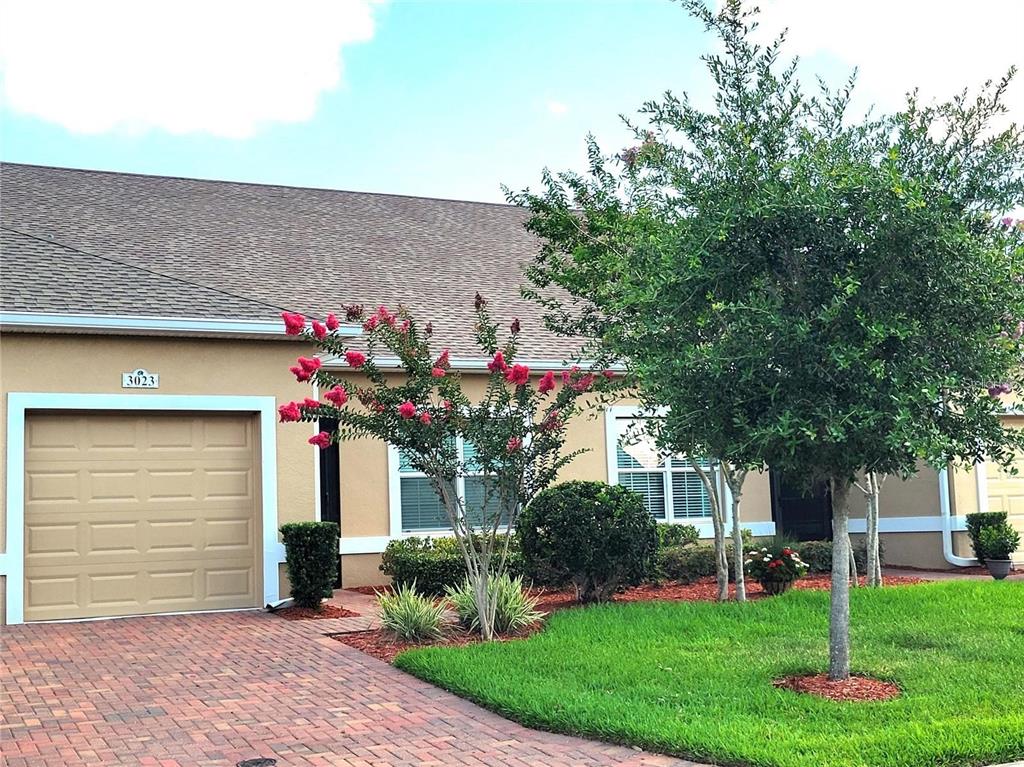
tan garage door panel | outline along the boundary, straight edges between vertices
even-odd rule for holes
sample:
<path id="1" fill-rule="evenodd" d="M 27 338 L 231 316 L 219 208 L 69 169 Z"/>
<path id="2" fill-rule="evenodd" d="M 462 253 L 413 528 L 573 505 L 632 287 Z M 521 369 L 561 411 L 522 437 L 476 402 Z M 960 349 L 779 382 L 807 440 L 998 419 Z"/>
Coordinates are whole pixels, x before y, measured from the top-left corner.
<path id="1" fill-rule="evenodd" d="M 26 528 L 26 621 L 256 606 L 258 589 L 257 543 L 260 539 L 254 419 L 249 416 L 179 414 L 35 413 L 27 418 L 25 508 Z"/>
<path id="2" fill-rule="evenodd" d="M 1013 463 L 1017 470 L 1017 475 L 1004 471 L 998 464 L 989 461 L 986 465 L 986 479 L 989 511 L 1003 511 L 1007 513 L 1009 522 L 1024 536 L 1024 455 L 1017 455 Z M 1004 422 L 1015 428 L 1024 428 L 1024 418 L 1007 418 Z M 1014 559 L 1024 558 L 1024 552 L 1019 551 L 1014 555 Z"/>

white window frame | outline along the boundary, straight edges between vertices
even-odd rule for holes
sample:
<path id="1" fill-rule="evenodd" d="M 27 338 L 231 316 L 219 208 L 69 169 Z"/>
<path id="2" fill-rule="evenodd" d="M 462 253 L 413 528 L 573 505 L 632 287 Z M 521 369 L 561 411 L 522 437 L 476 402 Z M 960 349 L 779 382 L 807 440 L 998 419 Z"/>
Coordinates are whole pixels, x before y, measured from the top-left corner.
<path id="1" fill-rule="evenodd" d="M 284 547 L 278 540 L 276 421 L 275 398 L 267 396 L 228 396 L 11 392 L 7 397 L 6 538 L 4 551 L 0 556 L 0 573 L 6 577 L 6 620 L 9 625 L 24 623 L 25 469 L 25 429 L 27 411 L 77 410 L 119 412 L 188 411 L 249 412 L 259 416 L 261 486 L 263 605 L 279 601 L 279 563 L 284 561 Z"/>
<path id="2" fill-rule="evenodd" d="M 618 467 L 617 454 L 619 433 L 617 427 L 617 422 L 623 420 L 637 420 L 667 414 L 667 409 L 663 408 L 653 411 L 637 406 L 610 406 L 605 410 L 606 438 L 607 477 L 608 484 L 619 485 L 619 474 L 642 473 L 659 473 L 663 475 L 665 507 L 665 520 L 654 518 L 660 523 L 696 526 L 701 532 L 702 537 L 706 537 L 705 532 L 713 529 L 713 522 L 710 515 L 676 518 L 674 513 L 672 473 L 679 471 L 686 471 L 696 474 L 692 467 L 673 468 L 670 463 L 664 467 L 649 469 L 623 470 Z M 718 495 L 726 505 L 727 513 L 730 505 L 728 491 L 721 477 L 721 472 L 716 469 L 715 473 Z"/>
<path id="3" fill-rule="evenodd" d="M 417 471 L 401 471 L 401 459 L 399 449 L 389 443 L 388 448 L 389 503 L 389 518 L 390 538 L 427 537 L 449 537 L 454 533 L 450 527 L 407 531 L 403 529 L 401 501 L 401 478 L 428 478 L 425 473 Z M 465 478 L 487 476 L 485 471 L 462 471 L 456 479 L 456 490 L 465 505 L 466 494 L 465 489 Z M 464 439 L 460 436 L 456 436 L 457 453 L 464 467 Z M 507 529 L 503 525 L 500 530 Z"/>

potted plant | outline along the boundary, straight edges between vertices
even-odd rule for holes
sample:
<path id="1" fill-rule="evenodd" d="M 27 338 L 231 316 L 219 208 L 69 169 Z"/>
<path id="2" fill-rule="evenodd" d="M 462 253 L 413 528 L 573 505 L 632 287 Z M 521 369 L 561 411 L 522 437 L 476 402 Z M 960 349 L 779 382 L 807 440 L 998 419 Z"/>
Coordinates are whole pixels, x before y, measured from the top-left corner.
<path id="1" fill-rule="evenodd" d="M 1020 543 L 1020 534 L 1010 525 L 1006 521 L 998 524 L 984 527 L 979 531 L 979 545 L 985 564 L 993 578 L 1000 580 L 1008 575 L 1012 567 L 1010 556 L 1018 547 Z"/>
<path id="2" fill-rule="evenodd" d="M 808 565 L 802 561 L 797 551 L 787 546 L 779 549 L 764 547 L 749 552 L 745 561 L 745 571 L 750 577 L 758 580 L 766 594 L 774 595 L 782 594 L 790 589 L 794 581 L 807 573 Z"/>

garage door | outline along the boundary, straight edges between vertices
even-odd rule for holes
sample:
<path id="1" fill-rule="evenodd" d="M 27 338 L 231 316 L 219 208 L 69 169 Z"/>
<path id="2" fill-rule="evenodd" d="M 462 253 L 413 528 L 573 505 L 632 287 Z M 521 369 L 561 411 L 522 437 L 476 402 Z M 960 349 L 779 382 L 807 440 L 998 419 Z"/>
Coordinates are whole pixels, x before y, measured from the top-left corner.
<path id="1" fill-rule="evenodd" d="M 1017 471 L 1016 475 L 1003 470 L 999 465 L 992 462 L 986 463 L 988 505 L 989 511 L 1005 511 L 1008 515 L 1008 520 L 1024 537 L 1024 455 L 1017 455 L 1013 464 Z M 1011 418 L 1006 420 L 1007 425 L 1017 428 L 1024 428 L 1024 419 Z M 1022 559 L 1024 552 L 1019 551 L 1014 555 L 1014 559 Z"/>
<path id="2" fill-rule="evenodd" d="M 260 539 L 254 417 L 235 415 L 124 413 L 32 413 L 26 420 L 25 549 L 25 620 L 112 616 L 257 606 L 258 580 L 257 543 Z"/>

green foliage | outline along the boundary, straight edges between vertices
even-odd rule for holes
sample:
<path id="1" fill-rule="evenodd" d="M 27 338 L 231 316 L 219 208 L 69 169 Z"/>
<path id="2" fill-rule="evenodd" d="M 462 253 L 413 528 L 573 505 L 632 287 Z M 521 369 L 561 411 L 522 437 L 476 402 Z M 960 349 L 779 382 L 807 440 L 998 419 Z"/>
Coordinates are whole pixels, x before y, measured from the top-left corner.
<path id="1" fill-rule="evenodd" d="M 946 103 L 923 105 L 912 92 L 902 112 L 859 120 L 849 107 L 852 84 L 807 94 L 782 54 L 783 37 L 763 46 L 753 40 L 757 10 L 735 1 L 714 12 L 701 0 L 684 0 L 682 4 L 719 39 L 719 51 L 704 58 L 716 92 L 712 111 L 673 93 L 644 104 L 634 124 L 636 144 L 612 155 L 590 140 L 588 173 L 545 174 L 542 193 L 511 194 L 509 199 L 530 209 L 529 229 L 542 239 L 528 294 L 545 304 L 553 331 L 591 338 L 594 353 L 624 361 L 637 378 L 645 404 L 668 409 L 658 438 L 673 452 L 712 456 L 751 468 L 769 465 L 792 476 L 845 482 L 863 470 L 910 476 L 921 458 L 940 466 L 984 458 L 1004 464 L 1024 442 L 1024 433 L 1002 423 L 1002 395 L 1024 387 L 1023 336 L 1018 324 L 1024 317 L 1024 228 L 999 218 L 1024 204 L 1024 140 L 1020 126 L 1000 127 L 1010 75 L 971 98 L 962 93 Z"/>
<path id="2" fill-rule="evenodd" d="M 523 588 L 523 580 L 521 576 L 513 578 L 507 572 L 488 580 L 488 588 L 492 592 L 495 612 L 494 619 L 494 630 L 500 634 L 511 634 L 523 629 L 540 620 L 544 616 L 536 610 L 537 600 L 529 596 Z M 461 625 L 468 630 L 479 630 L 480 626 L 479 615 L 473 588 L 466 578 L 459 586 L 446 588 L 446 595 L 455 610 Z"/>
<path id="3" fill-rule="evenodd" d="M 1014 762 L 1024 754 L 1024 709 L 1020 705 L 1024 663 L 1021 641 L 1024 581 L 953 581 L 882 589 L 854 589 L 851 595 L 856 672 L 898 683 L 902 696 L 883 703 L 839 703 L 774 688 L 770 681 L 784 675 L 825 671 L 823 639 L 829 595 L 821 591 L 794 590 L 780 597 L 747 603 L 617 603 L 556 612 L 548 619 L 544 631 L 523 641 L 480 644 L 459 648 L 424 648 L 401 654 L 395 662 L 402 669 L 530 727 L 625 744 L 706 763 L 776 767 L 946 767 Z"/>
<path id="4" fill-rule="evenodd" d="M 437 596 L 443 595 L 448 587 L 457 585 L 466 577 L 467 571 L 465 561 L 456 539 L 452 537 L 427 538 L 422 536 L 391 540 L 382 556 L 381 571 L 390 577 L 395 585 L 416 583 L 422 593 Z M 522 563 L 516 536 L 510 538 L 506 570 L 514 575 L 522 573 Z M 505 535 L 499 534 L 496 538 L 496 549 L 500 554 L 505 544 Z"/>
<path id="5" fill-rule="evenodd" d="M 644 507 L 638 495 L 625 488 L 600 482 L 573 481 L 557 485 L 539 494 L 521 516 L 517 532 L 527 574 L 547 583 L 573 582 L 581 602 L 608 601 L 619 587 L 640 582 L 652 572 L 657 544 L 656 524 Z"/>
<path id="6" fill-rule="evenodd" d="M 699 541 L 699 531 L 695 526 L 691 525 L 663 523 L 657 523 L 657 541 L 659 549 L 675 546 L 693 545 Z"/>
<path id="7" fill-rule="evenodd" d="M 666 579 L 688 584 L 705 577 L 714 577 L 716 572 L 714 547 L 707 545 L 686 545 L 663 548 L 658 553 L 658 573 Z M 734 571 L 731 553 L 732 547 L 727 543 L 730 580 L 734 579 Z"/>
<path id="8" fill-rule="evenodd" d="M 291 594 L 297 607 L 318 608 L 323 598 L 330 595 L 339 573 L 339 529 L 337 524 L 332 522 L 309 522 L 285 523 L 280 528 L 286 554 L 286 565 L 291 588 Z"/>
<path id="9" fill-rule="evenodd" d="M 808 566 L 801 558 L 798 552 L 792 548 L 787 546 L 782 548 L 768 547 L 762 547 L 748 552 L 744 563 L 746 574 L 763 583 L 769 581 L 792 581 L 802 577 L 808 572 Z"/>
<path id="10" fill-rule="evenodd" d="M 1004 560 L 1009 559 L 1011 554 L 1016 551 L 1020 543 L 1020 535 L 1007 521 L 1002 523 L 982 527 L 979 533 L 979 548 L 985 560 Z"/>
<path id="11" fill-rule="evenodd" d="M 402 585 L 394 590 L 377 594 L 379 617 L 382 627 L 394 633 L 397 638 L 407 641 L 421 642 L 439 639 L 443 634 L 442 628 L 445 610 L 444 604 L 417 592 L 415 583 Z"/>
<path id="12" fill-rule="evenodd" d="M 797 543 L 795 547 L 799 552 L 802 560 L 808 564 L 810 573 L 815 574 L 832 572 L 832 540 L 820 540 L 818 541 L 805 541 Z M 866 575 L 866 561 L 867 557 L 865 540 L 862 538 L 853 545 L 854 556 L 858 572 Z M 880 559 L 884 553 L 883 548 L 880 542 L 879 547 Z"/>
<path id="13" fill-rule="evenodd" d="M 692 583 L 702 578 L 715 577 L 714 547 L 707 545 L 667 547 L 658 552 L 658 570 L 664 578 L 685 583 Z M 779 550 L 787 546 L 796 550 L 811 574 L 831 573 L 832 542 L 827 540 L 795 542 L 780 537 L 767 544 Z M 866 544 L 861 540 L 853 547 L 858 570 L 861 574 L 866 574 Z M 731 542 L 727 542 L 726 548 L 731 581 L 734 578 Z M 748 552 L 754 547 L 761 548 L 748 539 L 744 547 Z"/>
<path id="14" fill-rule="evenodd" d="M 985 527 L 1007 523 L 1008 516 L 1006 512 L 996 511 L 998 512 L 978 512 L 967 514 L 965 520 L 968 534 L 976 557 L 982 565 L 985 561 L 984 549 L 981 544 L 980 537 L 981 530 Z"/>
<path id="15" fill-rule="evenodd" d="M 520 511 L 581 451 L 563 454 L 566 424 L 580 409 L 579 400 L 585 395 L 618 389 L 621 383 L 612 371 L 572 369 L 565 371 L 560 386 L 550 371 L 538 380 L 529 367 L 516 361 L 521 328 L 519 319 L 512 320 L 503 340 L 482 296 L 476 294 L 473 334 L 481 354 L 489 358 L 483 395 L 470 397 L 451 365 L 449 350 L 431 348 L 432 324 L 419 325 L 405 306 L 393 311 L 384 306 L 368 314 L 361 305 L 345 307 L 346 320 L 362 322 L 366 353 L 348 347 L 349 338 L 333 313 L 322 323 L 287 311 L 282 314 L 287 332 L 315 346 L 322 356 L 343 359 L 356 376 L 325 370 L 319 357 L 300 357 L 290 370 L 300 382 L 311 381 L 323 392 L 324 402 L 308 399 L 279 406 L 282 421 L 335 421 L 335 430 L 314 435 L 309 441 L 323 448 L 342 440 L 366 437 L 378 438 L 397 448 L 406 464 L 429 479 L 456 539 L 472 579 L 503 565 L 497 550 L 501 528 L 515 528 Z M 482 495 L 471 506 L 459 488 L 466 476 L 482 477 Z M 396 359 L 402 376 L 395 376 L 377 363 L 380 352 Z M 483 637 L 491 638 L 491 626 L 483 626 Z M 485 605 L 479 605 L 482 616 L 493 614 Z M 435 577 L 432 586 L 443 585 Z"/>

